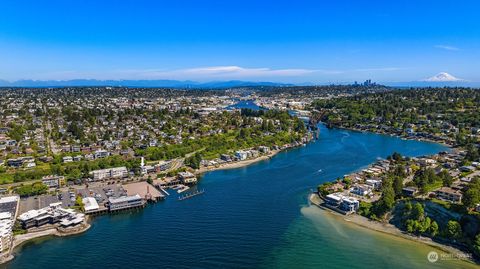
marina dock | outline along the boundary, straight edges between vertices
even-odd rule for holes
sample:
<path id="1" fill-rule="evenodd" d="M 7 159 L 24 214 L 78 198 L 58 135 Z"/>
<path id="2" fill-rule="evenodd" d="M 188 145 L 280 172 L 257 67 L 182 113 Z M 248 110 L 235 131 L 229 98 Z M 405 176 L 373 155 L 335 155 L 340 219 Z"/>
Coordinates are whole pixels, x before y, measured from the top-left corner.
<path id="1" fill-rule="evenodd" d="M 180 201 L 188 199 L 193 197 L 199 195 L 203 194 L 205 191 L 206 190 L 198 190 L 184 195 L 183 196 L 179 196 L 178 200 Z"/>

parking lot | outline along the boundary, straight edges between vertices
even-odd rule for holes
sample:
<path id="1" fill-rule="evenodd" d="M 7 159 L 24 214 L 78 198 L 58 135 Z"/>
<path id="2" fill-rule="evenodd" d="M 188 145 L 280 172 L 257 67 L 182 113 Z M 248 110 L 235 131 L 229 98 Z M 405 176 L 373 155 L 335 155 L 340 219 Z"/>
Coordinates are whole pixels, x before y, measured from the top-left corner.
<path id="1" fill-rule="evenodd" d="M 77 190 L 79 195 L 83 197 L 94 197 L 99 205 L 100 207 L 105 206 L 105 204 L 108 200 L 109 197 L 117 197 L 124 196 L 126 195 L 126 191 L 120 186 L 122 185 L 108 185 L 104 186 L 89 186 L 88 188 L 80 189 Z"/>
<path id="2" fill-rule="evenodd" d="M 19 212 L 20 214 L 34 209 L 38 209 L 49 206 L 52 203 L 62 202 L 62 207 L 70 207 L 75 205 L 77 195 L 84 197 L 94 197 L 97 201 L 100 207 L 104 207 L 109 197 L 118 197 L 127 195 L 127 192 L 122 188 L 121 184 L 110 182 L 107 183 L 103 182 L 95 182 L 88 185 L 80 185 L 72 186 L 68 188 L 64 188 L 57 190 L 55 195 L 50 194 L 33 197 L 21 198 Z"/>
<path id="3" fill-rule="evenodd" d="M 8 212 L 12 214 L 12 216 L 15 216 L 17 204 L 17 201 L 11 201 L 10 200 L 0 203 L 0 212 Z"/>

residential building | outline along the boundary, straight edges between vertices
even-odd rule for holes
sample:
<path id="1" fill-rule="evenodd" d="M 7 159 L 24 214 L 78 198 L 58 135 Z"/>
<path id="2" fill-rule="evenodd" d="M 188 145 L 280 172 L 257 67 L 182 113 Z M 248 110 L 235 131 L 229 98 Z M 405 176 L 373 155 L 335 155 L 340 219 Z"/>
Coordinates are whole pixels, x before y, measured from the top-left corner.
<path id="1" fill-rule="evenodd" d="M 358 210 L 359 206 L 359 201 L 356 199 L 352 197 L 343 197 L 342 201 L 340 205 L 340 209 L 348 213 L 356 212 Z"/>
<path id="2" fill-rule="evenodd" d="M 65 177 L 63 176 L 49 175 L 51 176 L 44 176 L 42 179 L 42 183 L 46 185 L 51 188 L 56 188 L 65 185 Z"/>
<path id="3" fill-rule="evenodd" d="M 415 187 L 404 187 L 402 190 L 402 194 L 405 196 L 409 197 L 413 197 L 418 193 L 418 189 Z"/>
<path id="4" fill-rule="evenodd" d="M 95 181 L 106 179 L 113 178 L 121 178 L 128 177 L 128 171 L 126 167 L 118 167 L 114 168 L 111 168 L 96 170 L 90 172 L 91 176 L 92 174 Z"/>
<path id="5" fill-rule="evenodd" d="M 449 187 L 443 187 L 441 188 L 435 192 L 437 197 L 437 198 L 455 203 L 460 203 L 462 198 L 462 194 L 460 191 L 453 189 Z"/>
<path id="6" fill-rule="evenodd" d="M 372 187 L 368 186 L 370 185 L 359 184 L 354 186 L 350 189 L 351 194 L 352 193 L 361 196 L 366 196 L 372 194 Z"/>
<path id="7" fill-rule="evenodd" d="M 333 194 L 328 194 L 325 198 L 325 202 L 330 205 L 337 206 L 339 206 L 342 200 L 342 196 L 337 193 L 331 193 Z"/>
<path id="8" fill-rule="evenodd" d="M 197 179 L 193 173 L 187 171 L 185 172 L 180 172 L 178 175 L 179 179 L 185 184 L 193 184 L 197 183 Z"/>
<path id="9" fill-rule="evenodd" d="M 94 155 L 95 157 L 95 159 L 101 158 L 105 158 L 105 157 L 109 156 L 109 152 L 105 150 L 97 150 Z"/>
<path id="10" fill-rule="evenodd" d="M 235 155 L 236 158 L 241 161 L 244 160 L 246 160 L 248 157 L 248 153 L 246 151 L 240 150 L 236 152 Z"/>

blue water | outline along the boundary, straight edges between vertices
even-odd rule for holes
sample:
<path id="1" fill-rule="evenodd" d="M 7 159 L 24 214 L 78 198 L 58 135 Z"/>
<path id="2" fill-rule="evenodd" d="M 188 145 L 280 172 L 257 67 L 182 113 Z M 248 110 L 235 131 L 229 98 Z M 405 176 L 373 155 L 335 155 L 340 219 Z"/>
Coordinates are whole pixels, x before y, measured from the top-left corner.
<path id="1" fill-rule="evenodd" d="M 255 103 L 255 100 L 241 100 L 236 103 L 227 107 L 227 109 L 247 109 L 258 110 L 262 110 L 265 109 L 259 106 Z"/>
<path id="2" fill-rule="evenodd" d="M 140 211 L 98 217 L 93 221 L 91 229 L 81 235 L 62 238 L 51 238 L 27 244 L 16 253 L 16 257 L 7 268 L 237 268 L 381 268 L 391 265 L 395 268 L 426 268 L 433 265 L 427 262 L 426 255 L 431 248 L 419 244 L 392 238 L 336 220 L 332 214 L 307 204 L 307 194 L 321 182 L 328 181 L 363 167 L 381 157 L 385 157 L 395 151 L 411 156 L 435 153 L 446 149 L 438 144 L 401 140 L 393 137 L 340 130 L 328 130 L 321 126 L 321 139 L 306 146 L 279 154 L 272 159 L 237 169 L 211 172 L 204 175 L 199 185 L 207 193 L 187 200 L 179 201 L 172 195 L 166 201 L 151 205 Z M 436 263 L 434 268 L 452 266 L 446 263 Z"/>

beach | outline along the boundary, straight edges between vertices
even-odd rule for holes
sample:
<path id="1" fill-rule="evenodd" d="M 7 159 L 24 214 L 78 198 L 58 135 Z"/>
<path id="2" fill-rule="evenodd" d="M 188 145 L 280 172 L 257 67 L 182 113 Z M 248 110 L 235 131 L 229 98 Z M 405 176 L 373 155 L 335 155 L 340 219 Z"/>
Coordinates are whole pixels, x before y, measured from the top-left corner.
<path id="1" fill-rule="evenodd" d="M 376 221 L 371 220 L 365 217 L 356 214 L 344 215 L 329 209 L 326 207 L 322 206 L 322 200 L 317 193 L 311 193 L 309 196 L 309 202 L 314 205 L 323 210 L 329 212 L 334 215 L 339 219 L 341 218 L 344 221 L 367 229 L 398 237 L 425 244 L 438 249 L 447 253 L 450 253 L 458 257 L 469 257 L 468 261 L 474 263 L 472 259 L 470 254 L 453 247 L 435 242 L 431 238 L 419 236 L 414 236 L 402 231 L 393 225 L 388 223 L 384 223 Z"/>
<path id="2" fill-rule="evenodd" d="M 10 248 L 10 253 L 7 258 L 1 261 L 0 263 L 6 263 L 14 258 L 13 252 L 19 247 L 28 242 L 40 238 L 50 236 L 56 236 L 60 237 L 69 236 L 82 233 L 87 231 L 91 226 L 87 219 L 86 224 L 83 224 L 78 227 L 74 227 L 70 229 L 66 230 L 60 230 L 54 227 L 40 231 L 30 232 L 23 234 L 15 235 L 13 240 L 11 250 Z"/>
<path id="3" fill-rule="evenodd" d="M 270 159 L 271 158 L 282 151 L 283 150 L 272 150 L 271 152 L 266 155 L 264 155 L 254 158 L 241 161 L 237 161 L 228 163 L 220 164 L 215 166 L 203 167 L 195 171 L 195 174 L 201 174 L 212 171 L 221 170 L 232 169 L 244 167 L 261 161 Z"/>

